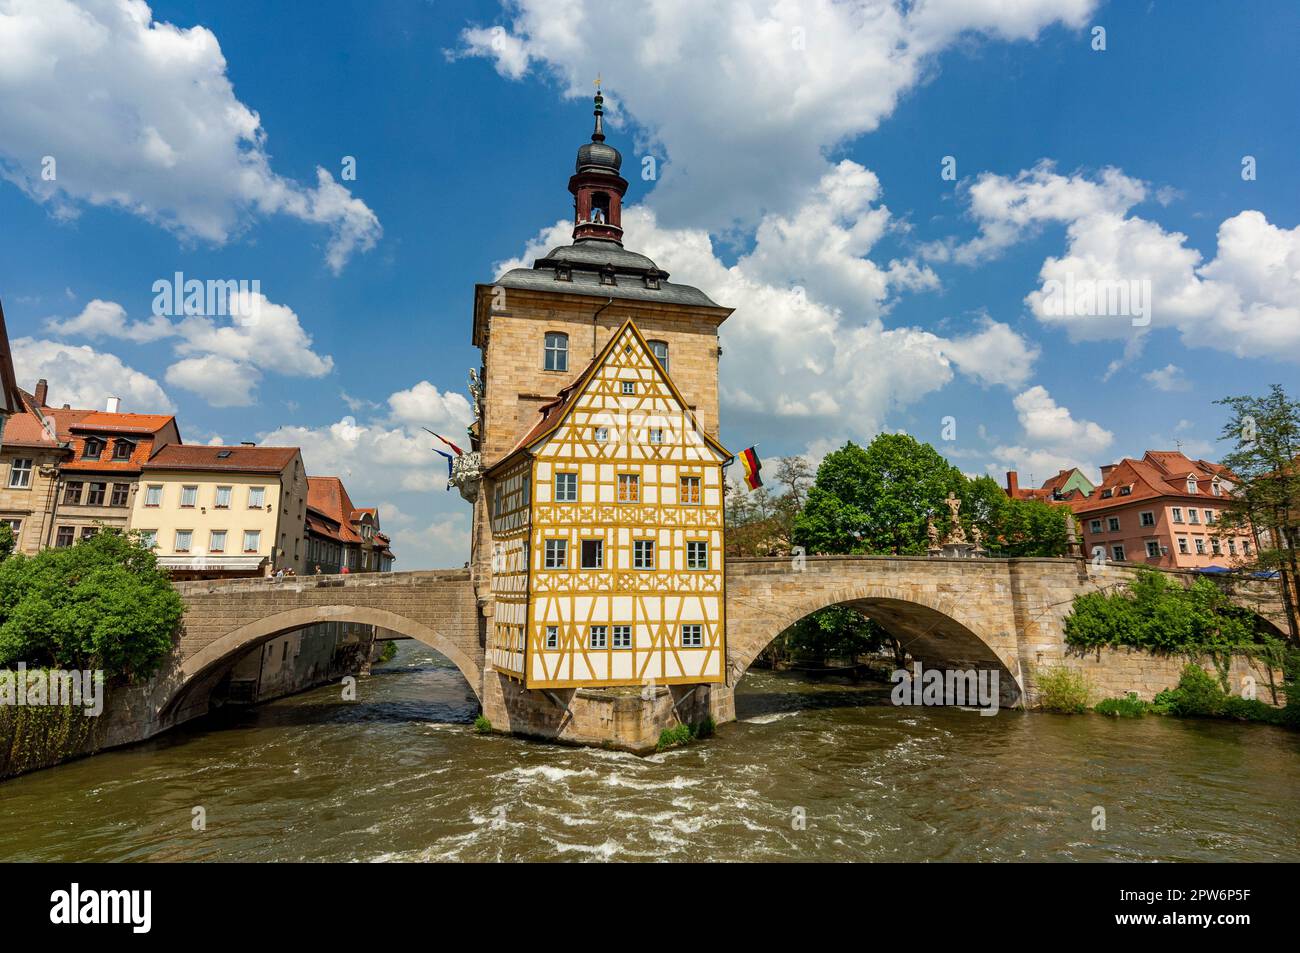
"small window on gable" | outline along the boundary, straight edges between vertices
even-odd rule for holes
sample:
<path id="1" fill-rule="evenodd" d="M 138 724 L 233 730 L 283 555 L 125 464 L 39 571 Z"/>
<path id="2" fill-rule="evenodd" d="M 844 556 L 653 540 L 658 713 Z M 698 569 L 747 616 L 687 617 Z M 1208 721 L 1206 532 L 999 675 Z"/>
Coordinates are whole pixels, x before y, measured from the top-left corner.
<path id="1" fill-rule="evenodd" d="M 627 380 L 623 381 L 622 380 L 621 391 L 623 395 L 634 395 L 636 391 L 636 386 L 634 381 Z"/>

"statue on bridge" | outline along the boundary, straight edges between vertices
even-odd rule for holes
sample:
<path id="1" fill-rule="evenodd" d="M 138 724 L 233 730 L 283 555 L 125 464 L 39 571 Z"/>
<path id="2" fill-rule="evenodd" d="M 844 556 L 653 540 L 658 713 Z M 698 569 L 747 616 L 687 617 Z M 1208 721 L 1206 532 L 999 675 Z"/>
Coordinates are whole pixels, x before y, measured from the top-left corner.
<path id="1" fill-rule="evenodd" d="M 971 532 L 974 542 L 968 541 L 966 532 L 959 518 L 961 501 L 955 494 L 950 492 L 944 501 L 950 513 L 948 530 L 942 537 L 932 515 L 927 518 L 928 553 L 930 557 L 958 558 L 979 557 L 986 555 L 986 551 L 983 545 L 984 535 L 977 525 L 972 524 Z"/>

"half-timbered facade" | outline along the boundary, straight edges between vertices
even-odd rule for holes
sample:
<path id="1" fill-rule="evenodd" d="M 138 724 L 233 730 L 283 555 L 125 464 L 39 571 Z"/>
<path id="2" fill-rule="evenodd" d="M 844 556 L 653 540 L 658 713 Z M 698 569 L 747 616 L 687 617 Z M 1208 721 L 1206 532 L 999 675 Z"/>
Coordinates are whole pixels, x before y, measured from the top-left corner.
<path id="1" fill-rule="evenodd" d="M 593 361 L 553 402 L 544 406 L 536 424 L 490 473 L 494 611 L 490 651 L 494 668 L 535 688 L 720 682 L 725 678 L 725 625 L 723 603 L 723 465 L 731 455 L 699 427 L 696 418 L 634 323 L 627 319 Z"/>

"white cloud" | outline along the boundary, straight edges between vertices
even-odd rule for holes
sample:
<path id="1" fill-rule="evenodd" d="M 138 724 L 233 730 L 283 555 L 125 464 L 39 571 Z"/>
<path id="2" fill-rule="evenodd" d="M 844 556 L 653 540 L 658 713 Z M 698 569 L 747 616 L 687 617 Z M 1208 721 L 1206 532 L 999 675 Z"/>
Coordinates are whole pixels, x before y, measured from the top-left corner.
<path id="1" fill-rule="evenodd" d="M 655 0 L 638 5 L 636 17 L 625 15 L 595 0 L 512 0 L 510 29 L 471 28 L 462 35 L 463 52 L 492 59 L 500 75 L 518 80 L 536 66 L 558 79 L 566 97 L 589 97 L 593 78 L 604 69 L 612 123 L 631 115 L 648 136 L 636 152 L 666 158 L 652 204 L 668 223 L 715 228 L 725 223 L 753 224 L 765 213 L 785 213 L 803 201 L 808 188 L 827 171 L 826 153 L 837 144 L 875 129 L 894 109 L 900 97 L 931 72 L 932 58 L 968 32 L 1011 40 L 1032 39 L 1052 23 L 1083 27 L 1094 0 L 1015 0 L 926 0 L 919 2 L 836 3 L 831 0 L 722 0 L 684 5 L 680 0 Z"/>
<path id="2" fill-rule="evenodd" d="M 1191 385 L 1180 367 L 1170 363 L 1164 367 L 1147 372 L 1143 377 L 1160 391 L 1169 392 L 1186 391 L 1191 389 Z"/>
<path id="3" fill-rule="evenodd" d="M 312 342 L 292 308 L 269 301 L 261 292 L 242 291 L 229 298 L 229 317 L 220 318 L 192 315 L 173 323 L 159 314 L 142 321 L 130 321 L 124 308 L 118 303 L 95 298 L 74 318 L 46 320 L 47 329 L 59 335 L 87 337 L 94 341 L 104 336 L 144 343 L 173 338 L 175 354 L 184 358 L 169 367 L 165 376 L 168 383 L 200 395 L 214 407 L 248 406 L 254 403 L 256 389 L 264 371 L 299 377 L 322 377 L 333 369 L 333 358 L 314 352 Z"/>
<path id="4" fill-rule="evenodd" d="M 1012 402 L 1027 438 L 1036 442 L 1057 446 L 1068 446 L 1085 455 L 1104 451 L 1113 442 L 1113 434 L 1093 422 L 1076 420 L 1068 409 L 1056 403 L 1044 387 L 1038 385 L 1018 394 Z"/>
<path id="5" fill-rule="evenodd" d="M 240 292 L 228 323 L 219 324 L 213 318 L 194 316 L 181 319 L 176 330 L 182 339 L 175 348 L 180 355 L 210 354 L 254 364 L 259 368 L 291 376 L 320 377 L 328 374 L 333 367 L 333 358 L 312 351 L 312 339 L 303 328 L 296 313 L 289 307 L 272 302 L 260 293 Z"/>
<path id="6" fill-rule="evenodd" d="M 1007 470 L 1018 470 L 1024 478 L 1022 484 L 1028 486 L 1031 476 L 1035 486 L 1062 469 L 1077 467 L 1095 481 L 1100 477 L 1099 460 L 1113 442 L 1113 434 L 1094 422 L 1076 419 L 1068 408 L 1058 404 L 1043 386 L 1034 386 L 1017 395 L 1012 401 L 1027 444 L 995 446 L 990 453 L 994 461 L 987 466 L 988 473 L 996 476 Z"/>
<path id="7" fill-rule="evenodd" d="M 1131 209 L 1148 198 L 1148 186 L 1110 167 L 1093 178 L 1080 174 L 1062 176 L 1046 161 L 1011 178 L 985 173 L 967 192 L 971 213 L 981 233 L 971 241 L 934 243 L 923 250 L 931 260 L 952 260 L 972 264 L 996 255 L 1047 223 L 1066 224 L 1066 249 L 1060 257 L 1047 257 L 1038 273 L 1042 285 L 1026 297 L 1026 303 L 1043 324 L 1065 329 L 1072 341 L 1126 340 L 1126 356 L 1112 366 L 1110 373 L 1140 353 L 1144 336 L 1162 328 L 1177 330 L 1185 346 L 1214 348 L 1242 357 L 1267 357 L 1300 360 L 1300 227 L 1288 230 L 1272 225 L 1260 211 L 1244 210 L 1220 224 L 1216 257 L 1207 263 L 1182 233 L 1168 231 L 1154 221 L 1131 214 Z M 1061 288 L 1101 291 L 1109 284 L 1142 295 L 1144 308 L 1079 310 L 1058 307 Z"/>
<path id="8" fill-rule="evenodd" d="M 2 0 L 0 8 L 0 174 L 62 218 L 74 218 L 83 204 L 118 207 L 174 232 L 183 239 L 223 244 L 242 233 L 259 216 L 282 214 L 326 227 L 331 235 L 326 250 L 326 263 L 337 274 L 352 254 L 372 248 L 383 231 L 374 213 L 321 167 L 313 189 L 273 173 L 259 116 L 236 97 L 217 37 L 205 27 L 182 28 L 156 20 L 144 0 Z M 54 159 L 54 179 L 44 176 L 46 155 Z"/>
<path id="9" fill-rule="evenodd" d="M 425 379 L 407 389 L 393 393 L 387 400 L 392 420 L 417 428 L 428 427 L 459 443 L 457 439 L 473 419 L 473 414 L 467 399 L 459 393 L 449 391 L 443 392 Z"/>
<path id="10" fill-rule="evenodd" d="M 1009 327 L 984 316 L 971 333 L 946 338 L 919 327 L 888 327 L 883 320 L 892 292 L 911 289 L 860 256 L 882 223 L 872 202 L 879 192 L 875 176 L 853 163 L 840 163 L 810 192 L 807 205 L 787 218 L 767 217 L 759 224 L 754 249 L 730 267 L 718 257 L 707 231 L 664 227 L 645 205 L 625 208 L 623 221 L 629 244 L 672 274 L 670 280 L 704 288 L 713 299 L 737 310 L 719 331 L 724 353 L 720 363 L 720 386 L 725 428 L 749 441 L 765 439 L 786 445 L 794 425 L 806 441 L 831 432 L 865 442 L 881 430 L 890 411 L 905 407 L 949 383 L 957 370 L 986 385 L 1022 386 L 1039 351 Z M 819 258 L 782 255 L 773 249 L 789 248 L 788 224 L 801 219 L 804 209 L 839 209 L 836 227 L 850 237 Z M 498 265 L 498 272 L 527 265 L 548 248 L 568 242 L 572 224 L 558 221 L 529 243 L 520 257 Z"/>
<path id="11" fill-rule="evenodd" d="M 24 337 L 12 341 L 12 354 L 19 385 L 30 390 L 38 379 L 45 378 L 49 385 L 47 404 L 57 407 L 66 403 L 76 408 L 103 409 L 109 396 L 120 396 L 122 412 L 149 413 L 172 413 L 176 408 L 161 387 L 153 378 L 126 365 L 115 355 L 98 351 L 86 345 L 75 346 L 53 341 Z"/>
<path id="12" fill-rule="evenodd" d="M 64 320 L 51 318 L 46 321 L 46 328 L 52 333 L 62 336 L 82 336 L 94 340 L 104 337 L 123 339 L 139 343 L 145 343 L 171 336 L 176 331 L 164 316 L 151 316 L 147 321 L 129 322 L 125 309 L 119 303 L 95 299 L 88 303 L 78 315 Z"/>
<path id="13" fill-rule="evenodd" d="M 261 376 L 257 369 L 246 363 L 212 354 L 200 357 L 188 358 L 172 364 L 166 371 L 165 378 L 168 384 L 197 394 L 214 407 L 235 407 L 250 406 L 255 403 L 255 392 Z"/>

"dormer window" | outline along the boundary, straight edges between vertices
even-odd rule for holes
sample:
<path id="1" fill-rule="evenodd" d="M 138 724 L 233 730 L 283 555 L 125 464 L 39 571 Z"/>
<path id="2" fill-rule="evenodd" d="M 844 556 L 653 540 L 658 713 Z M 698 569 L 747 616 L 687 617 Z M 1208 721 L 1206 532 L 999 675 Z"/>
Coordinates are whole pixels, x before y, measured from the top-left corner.
<path id="1" fill-rule="evenodd" d="M 1188 476 L 1186 485 L 1188 494 L 1197 494 L 1197 479 L 1193 476 Z"/>
<path id="2" fill-rule="evenodd" d="M 1126 496 L 1131 495 L 1132 489 L 1132 485 L 1127 485 L 1119 488 L 1119 496 Z"/>
<path id="3" fill-rule="evenodd" d="M 114 441 L 113 459 L 118 461 L 129 460 L 135 448 L 135 443 L 119 438 Z"/>
<path id="4" fill-rule="evenodd" d="M 615 270 L 612 265 L 607 265 L 601 270 L 600 279 L 602 285 L 613 286 L 617 284 Z"/>
<path id="5" fill-rule="evenodd" d="M 557 265 L 556 269 L 555 280 L 570 282 L 572 279 L 571 270 L 571 266 L 566 263 L 561 265 Z"/>
<path id="6" fill-rule="evenodd" d="M 1219 479 L 1216 475 L 1212 481 L 1211 487 L 1213 496 L 1217 496 L 1221 495 L 1221 484 Z"/>
<path id="7" fill-rule="evenodd" d="M 660 290 L 660 277 L 657 272 L 651 271 L 644 276 L 644 284 L 647 289 L 652 290 Z"/>
<path id="8" fill-rule="evenodd" d="M 94 460 L 98 460 L 101 456 L 105 445 L 103 440 L 93 437 L 85 439 L 83 454 L 83 459 Z"/>
<path id="9" fill-rule="evenodd" d="M 1101 493 L 1101 498 L 1108 499 L 1112 497 L 1113 493 L 1112 489 L 1104 489 Z"/>

